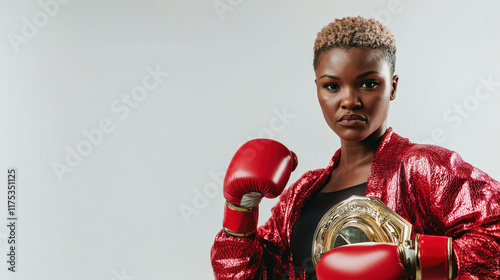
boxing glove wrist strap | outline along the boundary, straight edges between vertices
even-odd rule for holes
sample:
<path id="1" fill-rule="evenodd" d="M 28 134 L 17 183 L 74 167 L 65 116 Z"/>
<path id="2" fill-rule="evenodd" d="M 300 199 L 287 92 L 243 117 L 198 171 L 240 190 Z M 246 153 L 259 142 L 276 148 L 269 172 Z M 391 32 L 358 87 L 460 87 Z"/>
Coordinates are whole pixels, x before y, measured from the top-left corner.
<path id="1" fill-rule="evenodd" d="M 415 241 L 416 279 L 452 279 L 453 265 L 453 260 L 452 241 L 451 237 L 417 234 Z"/>
<path id="2" fill-rule="evenodd" d="M 224 211 L 223 228 L 225 232 L 234 236 L 241 237 L 250 236 L 254 234 L 256 230 L 258 221 L 258 206 L 250 208 L 243 207 L 232 204 L 226 201 Z"/>

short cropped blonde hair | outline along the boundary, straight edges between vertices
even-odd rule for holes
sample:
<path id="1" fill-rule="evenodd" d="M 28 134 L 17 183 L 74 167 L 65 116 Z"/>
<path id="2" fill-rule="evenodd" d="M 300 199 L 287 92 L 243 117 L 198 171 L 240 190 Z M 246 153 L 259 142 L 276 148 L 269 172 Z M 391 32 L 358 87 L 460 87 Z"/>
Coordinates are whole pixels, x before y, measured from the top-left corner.
<path id="1" fill-rule="evenodd" d="M 349 48 L 352 47 L 362 47 L 379 50 L 383 52 L 392 72 L 394 74 L 396 57 L 396 45 L 394 37 L 392 33 L 388 28 L 378 21 L 374 19 L 367 19 L 360 16 L 355 17 L 345 17 L 341 19 L 337 19 L 326 26 L 318 33 L 314 46 L 314 57 L 313 66 L 316 71 L 318 60 L 320 55 L 332 48 L 339 47 Z"/>

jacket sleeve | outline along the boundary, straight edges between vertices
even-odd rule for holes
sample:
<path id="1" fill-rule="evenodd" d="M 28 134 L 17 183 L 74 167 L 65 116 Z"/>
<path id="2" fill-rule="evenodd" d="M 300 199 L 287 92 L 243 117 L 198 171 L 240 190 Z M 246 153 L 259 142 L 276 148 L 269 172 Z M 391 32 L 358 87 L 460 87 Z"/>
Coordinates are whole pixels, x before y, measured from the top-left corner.
<path id="1" fill-rule="evenodd" d="M 456 153 L 440 147 L 431 146 L 430 148 L 421 149 L 417 147 L 405 163 L 410 168 L 406 170 L 407 183 L 413 186 L 414 199 L 418 208 L 416 212 L 422 213 L 422 218 L 415 218 L 417 228 L 428 234 L 452 236 L 453 240 L 453 249 L 458 268 L 458 279 L 500 279 L 500 183 L 492 178 L 482 171 L 466 162 Z"/>
<path id="2" fill-rule="evenodd" d="M 216 279 L 281 279 L 286 270 L 289 270 L 290 243 L 287 235 L 289 224 L 289 215 L 294 204 L 294 195 L 296 186 L 301 180 L 299 179 L 295 184 L 288 188 L 281 194 L 277 203 L 271 210 L 272 214 L 268 221 L 262 226 L 258 228 L 256 234 L 250 237 L 236 237 L 228 234 L 222 230 L 216 235 L 214 243 L 211 250 L 211 261 L 214 273 Z M 306 173 L 301 177 L 306 177 Z"/>

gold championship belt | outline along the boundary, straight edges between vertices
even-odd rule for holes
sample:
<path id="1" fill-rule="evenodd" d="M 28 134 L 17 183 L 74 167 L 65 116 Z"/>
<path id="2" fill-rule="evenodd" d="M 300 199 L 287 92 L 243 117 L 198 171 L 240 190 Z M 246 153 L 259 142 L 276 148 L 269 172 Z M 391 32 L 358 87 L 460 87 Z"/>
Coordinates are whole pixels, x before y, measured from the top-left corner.
<path id="1" fill-rule="evenodd" d="M 414 249 L 414 243 L 411 239 L 412 225 L 391 209 L 378 200 L 370 197 L 358 196 L 354 195 L 349 198 L 333 206 L 323 217 L 318 224 L 313 237 L 312 255 L 313 263 L 315 268 L 322 255 L 331 249 L 345 245 L 364 242 L 379 242 L 392 243 L 398 245 L 398 249 L 404 260 L 405 266 L 413 256 L 407 256 L 408 249 Z"/>

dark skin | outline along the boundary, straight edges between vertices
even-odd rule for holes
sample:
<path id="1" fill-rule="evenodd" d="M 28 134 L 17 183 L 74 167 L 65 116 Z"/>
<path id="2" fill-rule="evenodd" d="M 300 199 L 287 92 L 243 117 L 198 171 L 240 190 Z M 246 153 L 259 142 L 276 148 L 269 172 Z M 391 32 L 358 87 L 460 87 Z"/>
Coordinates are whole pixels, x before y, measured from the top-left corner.
<path id="1" fill-rule="evenodd" d="M 327 123 L 334 132 L 341 138 L 341 157 L 328 182 L 321 192 L 331 192 L 340 190 L 366 182 L 368 178 L 373 159 L 382 137 L 388 128 L 386 123 L 390 101 L 395 99 L 399 77 L 393 74 L 389 65 L 380 51 L 356 47 L 346 48 L 334 48 L 320 55 L 315 73 L 318 99 Z M 453 258 L 452 278 L 456 277 L 458 270 L 455 258 Z"/>
<path id="2" fill-rule="evenodd" d="M 341 156 L 338 164 L 322 192 L 331 192 L 341 190 L 367 181 L 374 156 L 381 139 L 387 128 L 386 122 L 390 101 L 395 99 L 399 77 L 393 74 L 388 63 L 384 57 L 382 51 L 359 47 L 343 48 L 336 47 L 320 54 L 315 72 L 318 99 L 327 123 L 334 132 L 341 138 Z"/>

